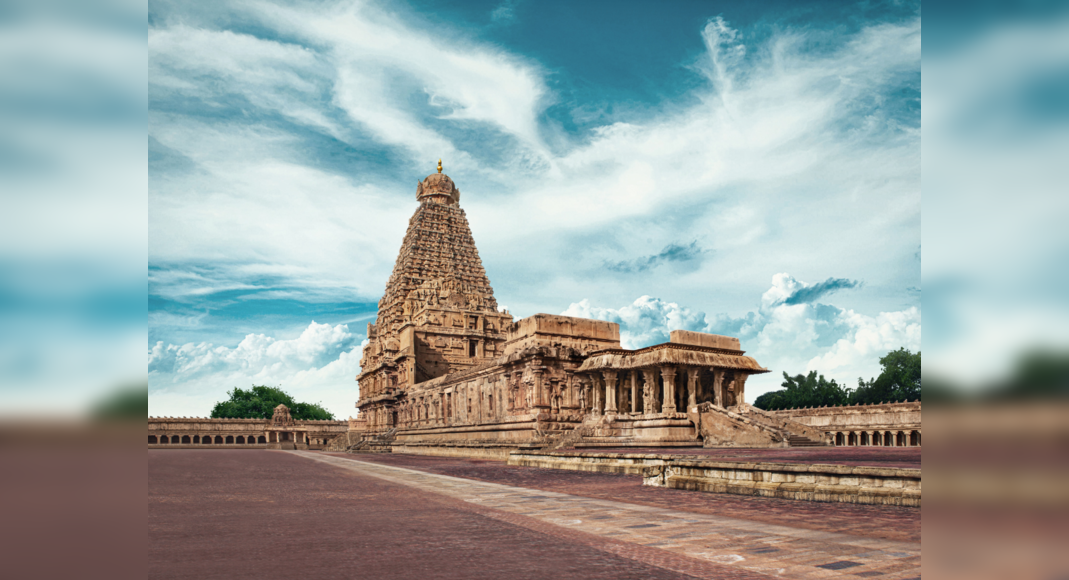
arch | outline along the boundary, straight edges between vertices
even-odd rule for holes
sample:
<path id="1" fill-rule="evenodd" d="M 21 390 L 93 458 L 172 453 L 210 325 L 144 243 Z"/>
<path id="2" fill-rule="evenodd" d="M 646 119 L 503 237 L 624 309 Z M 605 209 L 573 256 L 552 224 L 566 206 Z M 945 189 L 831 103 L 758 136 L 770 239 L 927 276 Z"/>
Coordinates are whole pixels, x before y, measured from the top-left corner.
<path id="1" fill-rule="evenodd" d="M 181 441 L 184 444 L 190 444 L 191 440 L 189 435 L 183 435 Z M 172 438 L 173 442 L 174 438 Z"/>
<path id="2" fill-rule="evenodd" d="M 871 443 L 869 434 L 866 432 L 860 432 L 860 445 L 865 446 L 869 446 Z"/>
<path id="3" fill-rule="evenodd" d="M 229 444 L 233 444 L 234 442 L 234 437 L 230 435 L 228 435 L 225 440 L 225 443 Z"/>
<path id="4" fill-rule="evenodd" d="M 899 431 L 896 435 L 896 446 L 906 446 L 906 433 Z"/>
<path id="5" fill-rule="evenodd" d="M 263 444 L 267 443 L 266 438 L 266 437 L 262 435 L 258 437 L 257 441 L 258 443 Z"/>
<path id="6" fill-rule="evenodd" d="M 892 442 L 891 436 L 892 436 L 891 432 L 883 432 L 883 438 L 884 446 L 892 446 L 893 440 Z"/>
<path id="7" fill-rule="evenodd" d="M 843 433 L 839 432 L 837 432 L 835 436 L 835 445 L 838 446 L 842 446 L 844 443 L 843 437 Z"/>
<path id="8" fill-rule="evenodd" d="M 910 432 L 910 446 L 921 446 L 921 441 L 920 432 L 915 430 Z"/>
<path id="9" fill-rule="evenodd" d="M 148 444 L 157 444 L 158 440 L 157 436 L 153 435 L 149 435 L 148 438 Z"/>
<path id="10" fill-rule="evenodd" d="M 848 445 L 851 446 L 857 446 L 858 444 L 857 433 L 855 432 L 850 432 L 848 435 Z"/>
<path id="11" fill-rule="evenodd" d="M 236 443 L 239 444 L 245 444 L 245 440 L 244 436 L 237 436 L 235 440 Z"/>
<path id="12" fill-rule="evenodd" d="M 161 435 L 159 439 L 161 445 L 162 444 L 169 444 L 169 437 L 166 435 Z"/>
<path id="13" fill-rule="evenodd" d="M 222 437 L 217 435 L 216 437 L 215 435 L 214 442 L 216 444 L 221 444 L 224 442 L 223 441 Z"/>
<path id="14" fill-rule="evenodd" d="M 204 444 L 211 444 L 212 442 L 212 438 L 209 434 L 205 436 L 201 436 L 201 443 Z"/>

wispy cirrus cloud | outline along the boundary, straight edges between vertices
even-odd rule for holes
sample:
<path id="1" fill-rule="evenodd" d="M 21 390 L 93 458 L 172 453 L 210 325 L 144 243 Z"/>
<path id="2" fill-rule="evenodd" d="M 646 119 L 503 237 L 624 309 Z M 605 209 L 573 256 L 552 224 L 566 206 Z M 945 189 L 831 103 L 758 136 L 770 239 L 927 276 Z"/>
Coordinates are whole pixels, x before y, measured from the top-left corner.
<path id="1" fill-rule="evenodd" d="M 861 282 L 844 278 L 828 278 L 827 280 L 810 285 L 805 285 L 794 290 L 790 295 L 783 299 L 783 303 L 789 305 L 812 302 L 826 295 L 838 290 L 856 288 L 861 285 Z"/>
<path id="2" fill-rule="evenodd" d="M 626 273 L 643 272 L 667 263 L 677 262 L 688 262 L 699 259 L 703 251 L 698 245 L 696 241 L 683 245 L 673 243 L 668 245 L 659 253 L 630 260 L 614 262 L 605 262 L 604 267 L 610 271 Z"/>

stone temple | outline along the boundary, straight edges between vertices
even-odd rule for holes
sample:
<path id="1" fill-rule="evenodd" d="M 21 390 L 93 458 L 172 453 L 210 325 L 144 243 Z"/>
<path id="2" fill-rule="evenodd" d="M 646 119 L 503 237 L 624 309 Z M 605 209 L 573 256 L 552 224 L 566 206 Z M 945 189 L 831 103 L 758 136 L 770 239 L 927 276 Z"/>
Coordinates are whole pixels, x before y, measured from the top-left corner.
<path id="1" fill-rule="evenodd" d="M 486 455 L 504 455 L 515 449 L 575 447 L 676 447 L 719 446 L 770 447 L 826 444 L 826 433 L 784 416 L 754 408 L 744 402 L 745 383 L 752 374 L 769 372 L 743 351 L 737 338 L 681 330 L 671 331 L 669 342 L 635 350 L 621 348 L 617 323 L 541 313 L 515 322 L 510 314 L 499 309 L 460 201 L 460 190 L 439 168 L 416 186 L 419 205 L 412 217 L 373 325 L 369 324 L 359 377 L 359 408 L 368 446 L 387 445 L 400 452 L 469 455 L 477 447 Z"/>

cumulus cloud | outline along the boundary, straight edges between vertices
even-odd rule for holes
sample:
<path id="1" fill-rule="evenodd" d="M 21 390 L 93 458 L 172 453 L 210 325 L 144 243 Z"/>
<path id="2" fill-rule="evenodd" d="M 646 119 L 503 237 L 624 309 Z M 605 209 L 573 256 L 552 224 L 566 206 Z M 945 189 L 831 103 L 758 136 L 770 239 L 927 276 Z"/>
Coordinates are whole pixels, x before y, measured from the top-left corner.
<path id="1" fill-rule="evenodd" d="M 183 411 L 191 415 L 206 416 L 216 401 L 225 399 L 227 390 L 252 384 L 280 385 L 296 399 L 311 402 L 321 402 L 337 416 L 344 417 L 350 415 L 358 395 L 355 377 L 359 372 L 360 337 L 350 332 L 347 325 L 319 324 L 313 321 L 294 339 L 280 339 L 260 334 L 248 334 L 236 347 L 218 346 L 208 343 L 166 344 L 160 340 L 148 351 L 148 367 L 151 387 L 150 414 L 156 409 L 166 409 L 168 415 Z"/>
<path id="2" fill-rule="evenodd" d="M 889 351 L 897 349 L 904 346 L 915 351 L 921 349 L 921 313 L 915 306 L 905 310 L 896 312 L 883 312 L 874 317 L 865 316 L 849 310 L 843 311 L 839 314 L 850 330 L 847 336 L 837 341 L 830 350 L 814 358 L 808 363 L 807 370 L 819 370 L 823 372 L 839 374 L 841 369 L 861 369 Z M 860 378 L 871 378 L 878 374 L 878 369 L 873 369 L 867 374 L 859 373 Z"/>
<path id="3" fill-rule="evenodd" d="M 638 348 L 667 341 L 669 331 L 677 329 L 697 330 L 705 326 L 705 317 L 704 313 L 692 311 L 675 303 L 665 301 L 647 296 L 642 296 L 629 305 L 617 309 L 596 307 L 586 299 L 570 305 L 561 315 L 611 321 L 621 325 L 621 344 L 626 348 Z"/>
<path id="4" fill-rule="evenodd" d="M 902 347 L 918 351 L 921 346 L 921 314 L 916 307 L 870 316 L 831 305 L 801 301 L 788 303 L 787 299 L 808 289 L 833 286 L 834 279 L 816 284 L 806 284 L 785 273 L 774 275 L 771 288 L 763 294 L 760 307 L 739 317 L 722 314 L 711 316 L 675 303 L 644 296 L 621 308 L 594 307 L 588 299 L 572 304 L 561 314 L 611 321 L 621 325 L 621 344 L 626 348 L 638 348 L 668 341 L 671 330 L 683 329 L 734 336 L 741 339 L 743 348 L 773 373 L 754 377 L 747 394 L 752 398 L 779 387 L 781 372 L 793 374 L 815 370 L 849 384 L 861 375 L 868 378 L 879 373 L 878 359 L 889 351 Z"/>

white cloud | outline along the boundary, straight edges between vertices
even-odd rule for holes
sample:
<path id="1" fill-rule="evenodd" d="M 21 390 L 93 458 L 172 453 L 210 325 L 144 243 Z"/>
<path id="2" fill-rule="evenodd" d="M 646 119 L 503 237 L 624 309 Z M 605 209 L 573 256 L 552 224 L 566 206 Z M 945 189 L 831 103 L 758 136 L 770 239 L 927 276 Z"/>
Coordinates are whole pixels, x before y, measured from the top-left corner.
<path id="1" fill-rule="evenodd" d="M 402 150 L 413 167 L 443 157 L 466 194 L 463 199 L 490 273 L 507 266 L 526 237 L 540 237 L 540 245 L 526 248 L 525 266 L 559 282 L 542 296 L 501 296 L 515 304 L 540 304 L 586 274 L 588 263 L 562 270 L 559 257 L 576 236 L 595 229 L 618 230 L 629 220 L 648 230 L 620 241 L 611 259 L 652 253 L 641 242 L 650 237 L 658 248 L 704 237 L 720 263 L 715 273 L 706 269 L 673 282 L 681 300 L 692 302 L 729 283 L 760 284 L 769 269 L 800 271 L 818 277 L 830 263 L 863 276 L 873 284 L 898 283 L 903 273 L 893 262 L 919 238 L 919 131 L 903 126 L 875 103 L 905 75 L 919 71 L 920 19 L 863 28 L 836 49 L 814 54 L 807 49 L 811 32 L 785 29 L 755 47 L 721 18 L 712 20 L 699 33 L 708 50 L 691 67 L 708 82 L 687 95 L 686 104 L 639 110 L 584 135 L 564 136 L 552 150 L 541 139 L 545 107 L 555 99 L 541 65 L 498 46 L 464 37 L 463 31 L 402 18 L 361 2 L 311 9 L 260 2 L 232 8 L 301 45 L 186 25 L 163 26 L 150 30 L 152 81 L 158 88 L 204 95 L 242 94 L 258 107 L 288 115 L 348 142 L 367 132 L 379 146 Z M 412 205 L 396 203 L 412 193 L 372 186 L 364 176 L 339 175 L 292 160 L 299 139 L 235 119 L 223 121 L 153 113 L 151 135 L 195 161 L 208 175 L 172 176 L 153 186 L 151 261 L 217 260 L 223 247 L 228 258 L 291 266 L 299 282 L 375 280 L 358 290 L 367 299 L 380 293 Z M 698 213 L 687 229 L 659 228 L 648 221 L 672 209 Z M 329 260 L 323 246 L 363 248 L 360 256 Z M 661 291 L 644 280 L 622 280 L 631 296 Z M 479 149 L 500 133 L 515 140 L 490 155 Z M 332 226 L 329 217 L 361 216 Z M 471 179 L 495 193 L 468 189 Z M 339 280 L 339 272 L 361 271 Z"/>
<path id="2" fill-rule="evenodd" d="M 255 10 L 270 24 L 328 49 L 336 69 L 335 101 L 351 118 L 372 131 L 382 142 L 406 146 L 417 160 L 424 161 L 457 151 L 447 139 L 428 127 L 406 107 L 410 89 L 422 91 L 440 119 L 487 123 L 516 138 L 539 157 L 545 155 L 537 118 L 545 104 L 546 88 L 537 67 L 491 45 L 470 42 L 445 30 L 417 30 L 393 15 L 363 4 L 340 5 L 329 10 L 304 11 L 260 3 Z M 461 167 L 466 163 L 463 155 L 452 155 Z"/>
<path id="3" fill-rule="evenodd" d="M 249 334 L 234 348 L 206 343 L 168 344 L 159 341 L 147 352 L 150 383 L 150 414 L 168 414 L 185 413 L 192 416 L 207 416 L 215 402 L 226 398 L 226 391 L 236 386 L 246 388 L 252 384 L 280 385 L 297 400 L 307 402 L 320 402 L 338 417 L 345 417 L 352 413 L 358 393 L 355 377 L 359 372 L 361 349 L 358 336 L 350 332 L 347 325 L 318 324 L 313 321 L 297 338 L 279 339 L 261 334 Z"/>
<path id="4" fill-rule="evenodd" d="M 570 305 L 561 315 L 612 321 L 621 325 L 621 344 L 626 348 L 636 348 L 667 341 L 669 330 L 681 329 L 698 330 L 705 326 L 705 315 L 700 312 L 694 312 L 677 304 L 646 296 L 642 296 L 629 305 L 616 309 L 595 307 L 586 299 Z"/>
<path id="5" fill-rule="evenodd" d="M 878 370 L 869 370 L 868 375 L 862 371 L 867 368 L 872 369 L 872 362 L 890 351 L 903 347 L 913 351 L 921 350 L 921 313 L 915 306 L 905 310 L 894 312 L 882 312 L 874 317 L 862 315 L 850 310 L 842 311 L 840 317 L 851 329 L 849 335 L 837 341 L 830 350 L 814 358 L 808 363 L 807 370 L 818 370 L 828 375 L 843 376 L 846 371 L 857 370 L 859 376 L 867 379 L 879 375 Z"/>
<path id="6" fill-rule="evenodd" d="M 283 114 L 301 123 L 319 127 L 336 136 L 340 135 L 339 128 L 309 102 L 314 102 L 319 93 L 329 90 L 329 69 L 315 52 L 305 47 L 262 39 L 230 31 L 213 31 L 179 24 L 168 28 L 150 28 L 148 34 L 150 81 L 157 87 L 213 100 L 238 92 L 256 106 Z"/>

